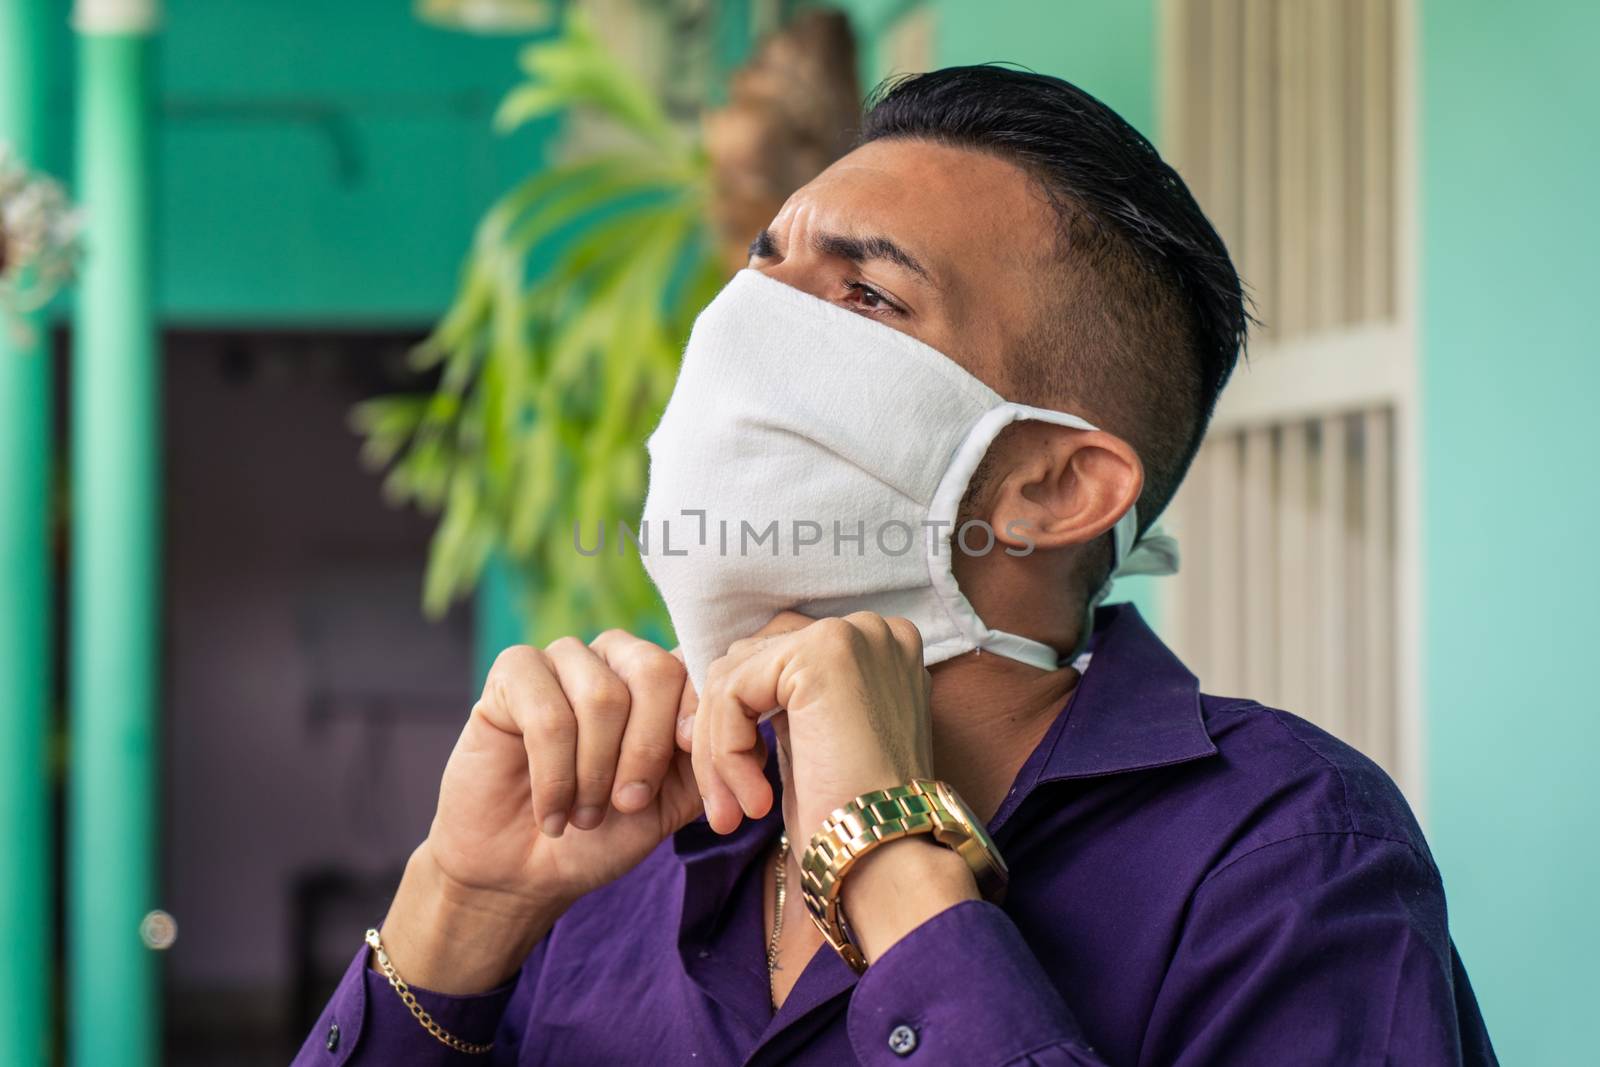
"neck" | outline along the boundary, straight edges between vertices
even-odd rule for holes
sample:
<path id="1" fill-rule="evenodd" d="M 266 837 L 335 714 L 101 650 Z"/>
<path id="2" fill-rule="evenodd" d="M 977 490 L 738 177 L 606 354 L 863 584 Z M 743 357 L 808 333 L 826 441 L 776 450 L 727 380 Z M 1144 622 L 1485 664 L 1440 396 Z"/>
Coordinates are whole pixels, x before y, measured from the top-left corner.
<path id="1" fill-rule="evenodd" d="M 1023 764 L 1042 739 L 1079 680 L 1078 672 L 1069 667 L 1047 672 L 994 654 L 971 653 L 932 667 L 932 704 L 934 773 L 951 784 L 978 816 L 987 822 L 999 808 Z"/>

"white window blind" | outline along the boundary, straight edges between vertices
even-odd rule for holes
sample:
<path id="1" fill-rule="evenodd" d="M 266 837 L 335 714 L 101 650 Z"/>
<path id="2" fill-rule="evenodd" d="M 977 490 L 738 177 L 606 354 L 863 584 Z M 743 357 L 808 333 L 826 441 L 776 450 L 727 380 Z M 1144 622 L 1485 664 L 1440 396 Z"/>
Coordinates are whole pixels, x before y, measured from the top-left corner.
<path id="1" fill-rule="evenodd" d="M 1415 794 L 1418 764 L 1414 689 L 1414 359 L 1408 287 L 1408 105 L 1402 78 L 1410 12 L 1403 0 L 1166 0 L 1162 9 L 1162 144 L 1228 244 L 1264 323 L 1219 406 L 1217 419 L 1169 516 L 1184 542 L 1184 570 L 1169 586 L 1162 619 L 1171 639 L 1211 692 L 1250 696 L 1305 716 L 1364 750 Z"/>

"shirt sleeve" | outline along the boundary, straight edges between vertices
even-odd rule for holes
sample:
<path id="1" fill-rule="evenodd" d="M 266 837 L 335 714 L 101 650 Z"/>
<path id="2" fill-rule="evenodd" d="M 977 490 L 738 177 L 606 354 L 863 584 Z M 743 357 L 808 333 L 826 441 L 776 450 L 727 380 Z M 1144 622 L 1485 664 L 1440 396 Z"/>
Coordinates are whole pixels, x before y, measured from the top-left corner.
<path id="1" fill-rule="evenodd" d="M 1312 833 L 1262 846 L 1212 873 L 1195 892 L 1185 927 L 1154 1007 L 1139 1063 L 1190 1066 L 1231 1063 L 1404 1064 L 1425 1067 L 1496 1063 L 1472 993 L 1449 938 L 1442 884 L 1433 863 L 1406 843 L 1354 833 Z"/>
<path id="2" fill-rule="evenodd" d="M 413 1015 L 384 976 L 368 966 L 370 949 L 363 944 L 292 1063 L 292 1067 L 331 1067 L 405 1064 L 417 1067 L 483 1067 L 512 1060 L 494 1054 L 476 1055 L 457 1052 L 434 1037 Z M 513 981 L 495 990 L 474 996 L 453 996 L 410 987 L 418 1002 L 446 1032 L 470 1043 L 484 1043 L 492 1041 L 517 983 Z"/>
<path id="3" fill-rule="evenodd" d="M 1076 1020 L 1009 917 L 999 907 L 980 901 L 967 901 L 944 910 L 897 942 L 865 971 L 852 995 L 846 1024 L 853 1051 L 863 1067 L 962 1065 L 995 1065 L 999 1067 L 1096 1067 L 1103 1063 L 1085 1041 Z"/>

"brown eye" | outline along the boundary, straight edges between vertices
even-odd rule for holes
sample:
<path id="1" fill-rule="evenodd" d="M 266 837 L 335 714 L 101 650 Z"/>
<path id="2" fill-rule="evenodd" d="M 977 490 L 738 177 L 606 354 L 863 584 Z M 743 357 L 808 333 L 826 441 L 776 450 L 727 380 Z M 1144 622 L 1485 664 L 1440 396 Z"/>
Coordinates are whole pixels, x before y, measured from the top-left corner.
<path id="1" fill-rule="evenodd" d="M 881 293 L 869 286 L 859 282 L 847 281 L 845 287 L 847 294 L 856 298 L 858 308 L 866 312 L 899 314 L 900 309 Z"/>

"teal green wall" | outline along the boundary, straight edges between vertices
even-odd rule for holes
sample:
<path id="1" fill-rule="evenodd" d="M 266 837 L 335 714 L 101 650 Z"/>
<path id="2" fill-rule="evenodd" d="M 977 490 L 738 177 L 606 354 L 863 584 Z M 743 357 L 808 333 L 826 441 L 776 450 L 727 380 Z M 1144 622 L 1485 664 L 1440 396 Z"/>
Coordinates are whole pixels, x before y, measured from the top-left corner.
<path id="1" fill-rule="evenodd" d="M 1492 0 L 1424 0 L 1420 24 L 1421 266 L 1424 481 L 1424 621 L 1430 838 L 1446 878 L 1454 930 L 1502 1059 L 1509 1064 L 1552 1065 L 1595 1061 L 1592 1019 L 1599 990 L 1600 928 L 1593 897 L 1600 880 L 1600 716 L 1591 675 L 1600 583 L 1590 562 L 1573 554 L 1600 524 L 1600 497 L 1592 464 L 1600 449 L 1600 351 L 1594 313 L 1594 288 L 1600 277 L 1600 218 L 1592 208 L 1600 165 L 1600 89 L 1593 70 L 1600 6 L 1545 0 L 1509 6 Z"/>
<path id="2" fill-rule="evenodd" d="M 1155 0 L 941 0 L 924 0 L 935 9 L 935 56 L 938 66 L 1007 62 L 1065 78 L 1102 99 L 1148 136 L 1155 135 Z M 882 70 L 878 49 L 881 37 L 898 19 L 921 5 L 917 0 L 838 0 L 829 4 L 849 12 L 858 35 L 866 89 Z"/>
<path id="3" fill-rule="evenodd" d="M 275 0 L 169 0 L 158 46 L 161 90 L 159 300 L 168 323 L 422 323 L 447 304 L 474 223 L 494 197 L 539 164 L 548 126 L 498 138 L 488 128 L 500 95 L 518 79 L 515 38 L 480 37 L 437 29 L 416 20 L 409 0 L 341 0 L 335 3 Z"/>
<path id="4" fill-rule="evenodd" d="M 1148 137 L 1155 137 L 1155 0 L 1008 0 L 1002 3 L 977 3 L 970 0 L 943 0 L 938 5 L 937 37 L 938 61 L 943 65 L 1009 61 L 1064 78 L 1105 102 Z"/>

